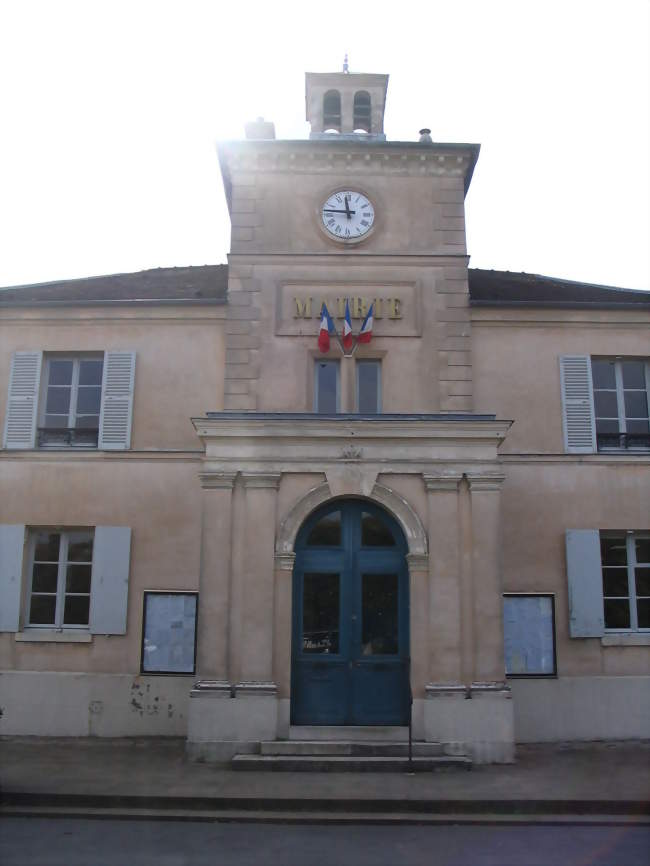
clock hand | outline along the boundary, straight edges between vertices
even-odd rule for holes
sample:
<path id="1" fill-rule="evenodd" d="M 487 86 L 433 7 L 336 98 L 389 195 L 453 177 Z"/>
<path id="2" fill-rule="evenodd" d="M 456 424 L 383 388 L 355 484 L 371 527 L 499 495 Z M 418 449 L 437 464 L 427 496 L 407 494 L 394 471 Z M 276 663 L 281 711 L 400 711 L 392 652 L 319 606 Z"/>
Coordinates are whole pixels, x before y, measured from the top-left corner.
<path id="1" fill-rule="evenodd" d="M 339 209 L 324 209 L 323 213 L 346 213 L 349 215 L 355 215 L 357 211 L 351 210 L 348 208 L 347 210 Z"/>
<path id="2" fill-rule="evenodd" d="M 349 206 L 349 198 L 346 194 L 346 196 L 344 196 L 345 206 L 345 211 L 347 215 L 348 221 L 351 217 L 351 212 Z"/>

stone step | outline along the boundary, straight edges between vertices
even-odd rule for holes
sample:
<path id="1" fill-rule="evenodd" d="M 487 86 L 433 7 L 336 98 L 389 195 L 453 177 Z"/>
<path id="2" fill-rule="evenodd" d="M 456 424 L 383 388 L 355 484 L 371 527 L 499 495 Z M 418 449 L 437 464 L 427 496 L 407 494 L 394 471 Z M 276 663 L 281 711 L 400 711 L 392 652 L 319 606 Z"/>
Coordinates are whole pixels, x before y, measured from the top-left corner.
<path id="1" fill-rule="evenodd" d="M 405 772 L 409 770 L 408 758 L 397 756 L 369 756 L 317 755 L 262 755 L 240 754 L 233 757 L 231 766 L 233 770 L 246 771 L 318 772 Z M 461 770 L 471 770 L 472 762 L 470 758 L 462 756 L 439 756 L 435 757 L 414 757 L 411 763 L 412 772 L 422 772 Z"/>
<path id="2" fill-rule="evenodd" d="M 298 726 L 292 725 L 289 730 L 289 740 L 314 741 L 319 740 L 356 742 L 363 741 L 398 742 L 408 742 L 408 726 L 347 726 L 343 725 L 323 726 Z"/>
<path id="3" fill-rule="evenodd" d="M 367 756 L 382 757 L 408 757 L 408 743 L 400 742 L 336 741 L 304 740 L 277 740 L 260 742 L 260 754 L 265 755 L 299 756 L 343 756 L 362 757 Z M 433 757 L 442 756 L 444 752 L 442 745 L 437 743 L 413 742 L 412 753 L 414 757 Z"/>

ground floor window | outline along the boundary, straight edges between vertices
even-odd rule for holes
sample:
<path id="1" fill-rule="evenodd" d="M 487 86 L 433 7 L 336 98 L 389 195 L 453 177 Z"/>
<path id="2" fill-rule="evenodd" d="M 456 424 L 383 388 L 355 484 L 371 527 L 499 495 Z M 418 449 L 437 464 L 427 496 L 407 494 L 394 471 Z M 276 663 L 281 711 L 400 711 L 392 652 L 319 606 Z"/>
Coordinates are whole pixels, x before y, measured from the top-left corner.
<path id="1" fill-rule="evenodd" d="M 605 629 L 618 631 L 650 629 L 650 533 L 619 533 L 601 532 L 600 538 L 602 569 Z"/>
<path id="2" fill-rule="evenodd" d="M 91 583 L 94 536 L 94 529 L 51 530 L 47 529 L 32 530 L 31 540 L 30 594 L 28 608 L 28 625 L 35 627 L 62 628 L 87 628 L 89 624 Z"/>

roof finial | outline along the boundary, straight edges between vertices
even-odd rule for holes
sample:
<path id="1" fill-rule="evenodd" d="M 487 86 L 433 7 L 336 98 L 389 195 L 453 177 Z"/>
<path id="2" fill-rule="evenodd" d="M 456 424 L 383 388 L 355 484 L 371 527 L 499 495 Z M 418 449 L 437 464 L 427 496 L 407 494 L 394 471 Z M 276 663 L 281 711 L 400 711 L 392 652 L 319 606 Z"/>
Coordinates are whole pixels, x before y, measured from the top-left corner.
<path id="1" fill-rule="evenodd" d="M 343 72 L 345 73 L 349 73 L 348 58 L 348 56 L 347 51 L 344 56 L 343 68 Z"/>

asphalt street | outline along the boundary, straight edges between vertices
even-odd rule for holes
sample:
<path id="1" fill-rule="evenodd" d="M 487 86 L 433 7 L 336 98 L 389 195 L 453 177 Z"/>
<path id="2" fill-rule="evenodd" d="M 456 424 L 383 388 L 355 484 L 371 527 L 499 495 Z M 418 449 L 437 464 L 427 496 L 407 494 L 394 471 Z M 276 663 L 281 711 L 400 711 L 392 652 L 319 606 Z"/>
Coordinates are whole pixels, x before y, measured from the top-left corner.
<path id="1" fill-rule="evenodd" d="M 467 825 L 415 826 L 367 826 L 212 823 L 166 821 L 23 818 L 4 818 L 0 825 L 0 862 L 5 866 L 181 866 L 323 866 L 515 866 L 650 866 L 650 826 L 527 825 L 523 826 Z"/>

